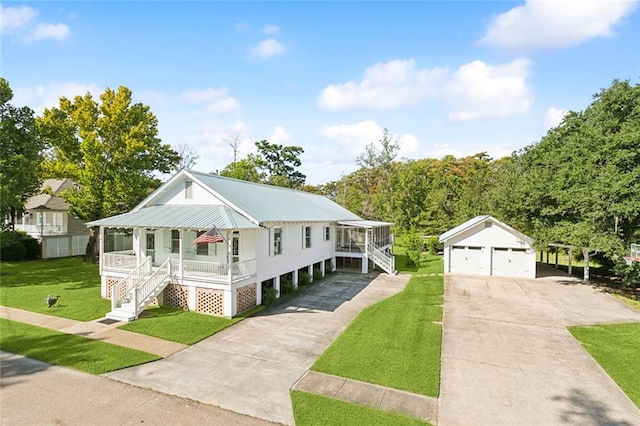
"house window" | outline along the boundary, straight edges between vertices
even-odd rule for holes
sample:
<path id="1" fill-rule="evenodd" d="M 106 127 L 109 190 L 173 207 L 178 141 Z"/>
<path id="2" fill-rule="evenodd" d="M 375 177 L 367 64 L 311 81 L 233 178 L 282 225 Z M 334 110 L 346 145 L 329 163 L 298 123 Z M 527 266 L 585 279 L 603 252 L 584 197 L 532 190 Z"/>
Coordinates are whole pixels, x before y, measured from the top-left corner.
<path id="1" fill-rule="evenodd" d="M 304 239 L 303 244 L 303 248 L 310 248 L 311 246 L 311 226 L 306 226 L 304 227 L 303 228 L 303 233 Z"/>
<path id="2" fill-rule="evenodd" d="M 180 231 L 178 230 L 171 230 L 171 253 L 179 253 L 180 249 Z"/>
<path id="3" fill-rule="evenodd" d="M 232 241 L 232 263 L 238 263 L 240 258 L 239 253 L 239 231 L 235 231 L 233 232 Z"/>
<path id="4" fill-rule="evenodd" d="M 324 229 L 324 241 L 330 241 L 331 231 L 331 230 L 330 226 L 325 226 Z"/>
<path id="5" fill-rule="evenodd" d="M 273 255 L 278 255 L 282 254 L 282 228 L 280 227 L 276 227 L 274 228 L 273 229 Z"/>
<path id="6" fill-rule="evenodd" d="M 192 197 L 192 181 L 188 181 L 190 180 L 186 181 L 185 182 L 185 199 L 191 199 Z"/>
<path id="7" fill-rule="evenodd" d="M 207 243 L 197 243 L 196 246 L 196 254 L 199 255 L 203 255 L 207 256 L 209 253 L 209 244 Z M 197 234 L 196 238 L 207 232 L 208 231 L 198 231 Z"/>

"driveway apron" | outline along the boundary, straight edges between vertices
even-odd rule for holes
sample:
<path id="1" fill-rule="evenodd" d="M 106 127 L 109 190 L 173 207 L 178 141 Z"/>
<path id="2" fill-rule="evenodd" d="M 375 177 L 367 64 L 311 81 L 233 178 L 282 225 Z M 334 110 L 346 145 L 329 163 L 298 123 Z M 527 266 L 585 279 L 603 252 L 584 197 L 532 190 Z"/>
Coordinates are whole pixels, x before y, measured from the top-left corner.
<path id="1" fill-rule="evenodd" d="M 640 314 L 609 295 L 570 277 L 552 277 L 534 280 L 528 279 L 451 275 L 445 277 L 442 361 L 442 380 L 439 404 L 439 425 L 600 425 L 605 424 L 640 425 L 640 411 L 565 328 L 570 325 L 589 325 L 607 323 L 640 322 Z"/>
<path id="2" fill-rule="evenodd" d="M 243 414 L 285 424 L 294 424 L 289 390 L 324 350 L 344 329 L 362 309 L 402 290 L 411 277 L 407 276 L 336 274 L 286 303 L 243 321 L 186 349 L 159 361 L 106 374 L 113 379 L 214 405 Z"/>

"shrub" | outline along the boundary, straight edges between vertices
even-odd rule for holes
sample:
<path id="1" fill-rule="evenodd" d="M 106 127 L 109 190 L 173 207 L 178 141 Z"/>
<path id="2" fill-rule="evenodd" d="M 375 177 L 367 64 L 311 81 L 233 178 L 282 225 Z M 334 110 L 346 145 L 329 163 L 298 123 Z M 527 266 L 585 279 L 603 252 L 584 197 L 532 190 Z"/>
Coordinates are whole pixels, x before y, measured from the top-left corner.
<path id="1" fill-rule="evenodd" d="M 286 278 L 282 278 L 280 281 L 280 286 L 281 294 L 288 294 L 293 292 L 294 288 L 293 282 L 290 279 Z"/>
<path id="2" fill-rule="evenodd" d="M 419 262 L 422 254 L 423 244 L 422 238 L 417 231 L 412 231 L 406 235 L 404 240 L 406 249 L 406 254 L 408 258 L 408 263 L 412 266 L 419 266 Z"/>
<path id="3" fill-rule="evenodd" d="M 299 275 L 299 286 L 306 286 L 310 284 L 311 283 L 311 279 L 310 275 L 306 272 L 301 272 Z"/>
<path id="4" fill-rule="evenodd" d="M 329 275 L 333 273 L 334 271 L 333 263 L 329 263 L 325 265 L 325 275 Z"/>
<path id="5" fill-rule="evenodd" d="M 429 254 L 433 255 L 437 254 L 438 249 L 440 248 L 439 237 L 437 236 L 432 236 L 430 237 L 429 237 L 426 243 L 428 252 Z"/>
<path id="6" fill-rule="evenodd" d="M 40 242 L 34 238 L 28 235 L 24 235 L 22 242 L 26 250 L 25 259 L 39 259 L 41 256 L 41 249 Z"/>
<path id="7" fill-rule="evenodd" d="M 634 262 L 633 261 L 631 265 L 627 265 L 623 260 L 620 260 L 615 269 L 616 270 L 616 274 L 622 278 L 622 284 L 624 288 L 630 289 L 634 289 L 640 287 L 640 262 Z"/>
<path id="8" fill-rule="evenodd" d="M 274 288 L 270 287 L 266 288 L 263 288 L 262 293 L 262 304 L 266 306 L 270 305 L 271 304 L 276 300 L 278 295 L 278 291 Z"/>
<path id="9" fill-rule="evenodd" d="M 313 280 L 316 281 L 317 281 L 323 278 L 323 276 L 322 272 L 320 268 L 314 268 L 313 271 Z"/>
<path id="10" fill-rule="evenodd" d="M 20 261 L 24 259 L 26 253 L 26 249 L 23 243 L 19 241 L 13 241 L 6 246 L 2 247 L 0 255 L 2 261 Z"/>

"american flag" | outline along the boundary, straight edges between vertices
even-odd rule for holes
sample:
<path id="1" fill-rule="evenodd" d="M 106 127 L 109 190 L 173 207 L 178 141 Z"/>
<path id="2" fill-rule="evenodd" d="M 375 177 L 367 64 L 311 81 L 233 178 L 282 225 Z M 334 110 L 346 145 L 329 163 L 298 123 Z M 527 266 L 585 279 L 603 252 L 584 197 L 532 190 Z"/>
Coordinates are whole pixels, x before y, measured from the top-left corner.
<path id="1" fill-rule="evenodd" d="M 223 237 L 215 226 L 206 232 L 197 237 L 191 244 L 206 243 L 217 243 L 225 241 Z"/>

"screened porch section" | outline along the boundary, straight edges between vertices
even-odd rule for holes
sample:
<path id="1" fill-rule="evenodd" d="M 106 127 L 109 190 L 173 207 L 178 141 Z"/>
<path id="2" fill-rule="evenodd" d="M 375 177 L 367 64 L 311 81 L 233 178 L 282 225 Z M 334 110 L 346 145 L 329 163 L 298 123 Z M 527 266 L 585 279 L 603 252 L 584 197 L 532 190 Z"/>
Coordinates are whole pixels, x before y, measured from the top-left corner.
<path id="1" fill-rule="evenodd" d="M 385 248 L 393 243 L 393 236 L 390 231 L 390 224 L 382 222 L 378 222 L 362 221 L 361 224 L 353 225 L 341 224 L 336 227 L 336 252 L 349 253 L 366 253 L 367 249 L 367 244 L 372 244 L 378 248 Z M 379 226 L 373 226 L 374 223 Z"/>

